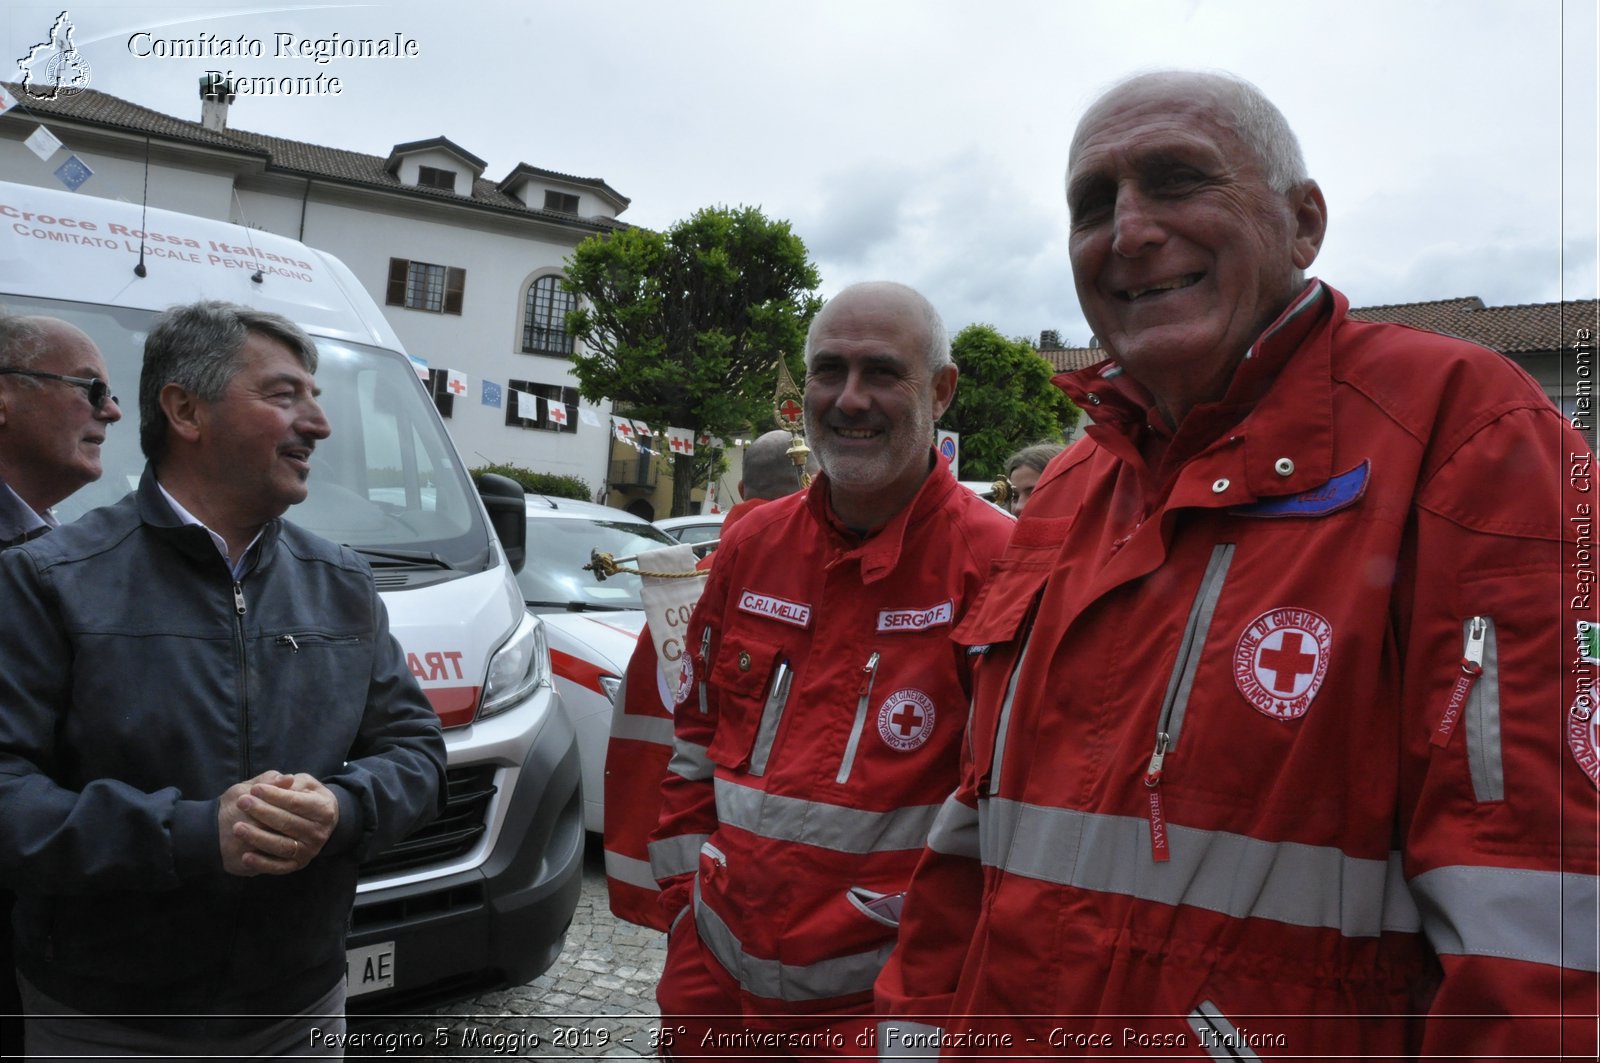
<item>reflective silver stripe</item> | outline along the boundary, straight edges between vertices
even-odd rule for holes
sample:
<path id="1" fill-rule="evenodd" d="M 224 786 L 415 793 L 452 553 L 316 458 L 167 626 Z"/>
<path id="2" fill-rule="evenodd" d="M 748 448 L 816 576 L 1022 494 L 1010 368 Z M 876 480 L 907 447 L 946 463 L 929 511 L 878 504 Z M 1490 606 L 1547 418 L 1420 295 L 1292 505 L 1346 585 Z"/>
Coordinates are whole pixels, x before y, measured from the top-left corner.
<path id="1" fill-rule="evenodd" d="M 708 841 L 708 835 L 682 835 L 650 842 L 648 848 L 652 876 L 658 881 L 684 874 L 692 874 L 698 870 L 698 860 L 701 846 Z"/>
<path id="2" fill-rule="evenodd" d="M 858 699 L 857 710 L 840 768 L 836 778 L 836 783 L 843 784 L 848 780 L 864 729 L 871 693 L 880 656 L 875 650 L 864 667 L 865 677 L 865 685 Z"/>
<path id="3" fill-rule="evenodd" d="M 1590 972 L 1598 971 L 1596 910 L 1600 903 L 1600 881 L 1591 876 L 1551 871 L 1474 866 L 1449 866 L 1419 874 L 1410 884 L 1422 911 L 1424 931 L 1435 951 L 1443 955 L 1464 955 L 1507 958 Z"/>
<path id="4" fill-rule="evenodd" d="M 652 870 L 652 866 L 645 861 L 634 858 L 606 849 L 604 853 L 605 869 L 608 877 L 630 885 L 654 891 L 659 889 L 657 879 Z"/>
<path id="5" fill-rule="evenodd" d="M 1199 1044 L 1215 1059 L 1260 1063 L 1260 1057 L 1246 1044 L 1246 1039 L 1212 1002 L 1208 1000 L 1200 1003 L 1188 1017 L 1189 1024 L 1196 1034 Z"/>
<path id="6" fill-rule="evenodd" d="M 668 771 L 688 781 L 705 781 L 714 775 L 714 763 L 710 760 L 707 747 L 678 740 L 673 744 L 673 752 L 668 765 Z"/>
<path id="7" fill-rule="evenodd" d="M 943 1034 L 943 1027 L 910 1021 L 879 1021 L 877 1028 L 878 1059 L 934 1060 L 939 1058 L 939 1043 Z M 934 1047 L 924 1047 L 929 1043 Z"/>
<path id="8" fill-rule="evenodd" d="M 1031 641 L 1031 627 L 1019 651 L 1016 663 L 1009 678 L 999 715 L 994 749 L 990 769 L 990 784 L 988 790 L 990 795 L 996 794 L 999 788 L 1005 749 L 1017 684 L 1022 670 Z"/>
<path id="9" fill-rule="evenodd" d="M 1497 639 L 1493 618 L 1485 617 L 1486 625 L 1482 673 L 1474 685 L 1465 710 L 1465 722 L 1470 771 L 1475 795 L 1480 802 L 1504 800 L 1504 778 L 1501 751 L 1500 685 L 1498 670 Z"/>
<path id="10" fill-rule="evenodd" d="M 644 742 L 670 747 L 675 745 L 673 720 L 656 717 L 649 717 L 620 713 L 612 720 L 611 737 Z"/>
<path id="11" fill-rule="evenodd" d="M 1236 834 L 1170 825 L 1171 860 L 1159 864 L 1148 859 L 1149 825 L 1144 817 L 1107 816 L 994 799 L 983 802 L 982 858 L 985 864 L 1044 881 L 1173 905 L 1186 905 L 1240 918 L 1263 918 L 1292 925 L 1335 929 L 1347 937 L 1374 937 L 1384 931 L 1415 932 L 1421 928 L 1420 916 L 1402 877 L 1398 853 L 1383 861 L 1350 857 L 1336 848 L 1285 842 L 1273 843 Z"/>
<path id="12" fill-rule="evenodd" d="M 940 805 L 911 805 L 880 813 L 763 792 L 719 777 L 714 781 L 718 822 L 768 839 L 827 848 L 835 851 L 862 854 L 923 849 Z"/>
<path id="13" fill-rule="evenodd" d="M 700 941 L 745 990 L 756 995 L 791 1002 L 806 1001 L 869 992 L 894 946 L 892 941 L 872 951 L 827 959 L 808 965 L 793 965 L 750 955 L 743 950 L 742 944 L 718 914 L 703 902 L 698 878 L 693 889 L 696 927 Z"/>
<path id="14" fill-rule="evenodd" d="M 953 794 L 944 803 L 929 831 L 926 845 L 930 849 L 943 854 L 976 860 L 980 858 L 979 812 L 963 803 Z"/>
<path id="15" fill-rule="evenodd" d="M 1235 550 L 1235 544 L 1225 543 L 1215 546 L 1190 611 L 1159 717 L 1160 723 L 1158 729 L 1168 735 L 1168 753 L 1176 746 L 1210 624 Z"/>
<path id="16" fill-rule="evenodd" d="M 792 674 L 786 661 L 780 662 L 774 674 L 768 696 L 765 701 L 754 744 L 751 750 L 748 769 L 751 775 L 763 776 L 779 728 L 789 692 Z"/>

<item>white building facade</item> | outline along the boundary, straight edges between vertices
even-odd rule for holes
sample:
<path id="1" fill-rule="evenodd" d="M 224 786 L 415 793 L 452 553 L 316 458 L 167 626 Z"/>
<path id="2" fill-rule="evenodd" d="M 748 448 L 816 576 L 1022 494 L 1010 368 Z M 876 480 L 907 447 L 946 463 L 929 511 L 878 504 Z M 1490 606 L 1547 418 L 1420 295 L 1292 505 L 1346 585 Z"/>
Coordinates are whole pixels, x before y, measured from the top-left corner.
<path id="1" fill-rule="evenodd" d="M 301 240 L 343 259 L 383 310 L 411 356 L 428 367 L 427 384 L 464 459 L 471 466 L 502 462 L 582 478 L 595 498 L 604 493 L 611 447 L 609 408 L 581 403 L 570 361 L 576 345 L 563 320 L 575 303 L 559 286 L 564 260 L 582 239 L 625 226 L 616 220 L 630 202 L 605 183 L 520 164 L 502 178 L 486 177 L 484 161 L 444 137 L 398 144 L 386 158 L 230 129 L 227 97 L 197 100 L 201 121 L 181 120 L 92 89 L 53 100 L 34 100 L 14 84 L 5 88 L 23 104 L 0 115 L 0 179 L 59 188 L 54 171 L 70 150 L 94 171 L 79 194 L 129 201 L 229 221 Z M 44 124 L 67 148 L 41 161 L 23 141 Z"/>

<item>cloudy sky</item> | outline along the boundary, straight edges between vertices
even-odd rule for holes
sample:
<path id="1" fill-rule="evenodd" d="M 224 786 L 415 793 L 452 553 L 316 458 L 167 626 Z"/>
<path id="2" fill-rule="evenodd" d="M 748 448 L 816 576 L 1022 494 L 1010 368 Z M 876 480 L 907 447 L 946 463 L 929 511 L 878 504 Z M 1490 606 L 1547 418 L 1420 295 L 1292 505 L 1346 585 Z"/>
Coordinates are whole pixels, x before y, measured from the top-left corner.
<path id="1" fill-rule="evenodd" d="M 91 67 L 93 88 L 184 118 L 198 119 L 197 79 L 209 68 L 244 76 L 337 76 L 339 95 L 238 98 L 230 126 L 385 156 L 394 144 L 443 135 L 486 160 L 495 180 L 520 162 L 604 181 L 632 200 L 624 220 L 661 228 L 707 204 L 752 205 L 793 224 L 821 270 L 824 295 L 860 279 L 895 278 L 925 291 L 955 329 L 977 320 L 1015 336 L 1055 327 L 1070 344 L 1088 341 L 1068 270 L 1062 182 L 1068 141 L 1078 115 L 1099 90 L 1126 73 L 1159 66 L 1225 68 L 1253 80 L 1288 114 L 1330 204 L 1330 234 L 1314 271 L 1365 305 L 1476 295 L 1493 305 L 1596 296 L 1596 6 L 1592 0 L 1344 0 L 1336 4 L 1209 0 L 492 0 L 279 5 L 221 0 L 190 6 L 135 2 L 70 5 L 78 48 Z M 401 37 L 416 41 L 416 57 L 391 59 L 274 58 L 280 33 L 300 39 Z M 11 1 L 0 15 L 6 65 L 43 37 L 63 6 Z M 262 57 L 140 57 L 152 40 L 194 43 L 203 34 L 260 41 Z"/>

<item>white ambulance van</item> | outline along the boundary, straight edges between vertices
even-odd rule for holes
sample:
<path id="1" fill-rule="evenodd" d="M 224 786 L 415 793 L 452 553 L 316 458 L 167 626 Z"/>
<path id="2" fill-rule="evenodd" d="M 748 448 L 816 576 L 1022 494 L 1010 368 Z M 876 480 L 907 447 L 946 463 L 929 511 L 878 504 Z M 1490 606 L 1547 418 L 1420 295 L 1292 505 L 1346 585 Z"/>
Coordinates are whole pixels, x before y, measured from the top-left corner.
<path id="1" fill-rule="evenodd" d="M 551 965 L 561 949 L 580 891 L 584 841 L 579 756 L 574 730 L 553 686 L 543 623 L 526 611 L 515 577 L 526 539 L 521 487 L 494 476 L 475 486 L 391 327 L 351 272 L 338 260 L 295 241 L 233 224 L 59 191 L 0 182 L 0 312 L 58 316 L 85 330 L 100 347 L 125 415 L 103 446 L 104 476 L 57 508 L 62 521 L 116 500 L 136 485 L 143 466 L 138 440 L 137 390 L 144 337 L 155 314 L 174 304 L 219 298 L 283 314 L 302 325 L 321 351 L 317 380 L 333 435 L 316 448 L 308 498 L 286 516 L 320 535 L 351 546 L 370 562 L 395 633 L 444 727 L 449 759 L 447 809 L 440 819 L 364 865 L 348 939 L 350 1009 L 393 1014 L 531 980 Z"/>

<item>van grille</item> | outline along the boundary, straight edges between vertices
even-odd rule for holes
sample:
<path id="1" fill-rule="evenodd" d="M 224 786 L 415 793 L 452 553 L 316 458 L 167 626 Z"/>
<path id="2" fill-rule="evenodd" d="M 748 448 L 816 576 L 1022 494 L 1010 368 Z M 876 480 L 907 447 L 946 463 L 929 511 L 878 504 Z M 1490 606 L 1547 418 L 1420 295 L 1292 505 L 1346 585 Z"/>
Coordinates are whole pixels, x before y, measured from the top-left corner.
<path id="1" fill-rule="evenodd" d="M 459 858 L 473 849 L 487 828 L 487 815 L 491 800 L 496 790 L 494 779 L 496 768 L 492 765 L 474 765 L 447 769 L 447 796 L 445 809 L 437 819 L 408 836 L 396 845 L 361 864 L 360 875 L 366 877 L 389 874 L 423 865 L 443 863 Z"/>

